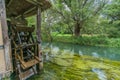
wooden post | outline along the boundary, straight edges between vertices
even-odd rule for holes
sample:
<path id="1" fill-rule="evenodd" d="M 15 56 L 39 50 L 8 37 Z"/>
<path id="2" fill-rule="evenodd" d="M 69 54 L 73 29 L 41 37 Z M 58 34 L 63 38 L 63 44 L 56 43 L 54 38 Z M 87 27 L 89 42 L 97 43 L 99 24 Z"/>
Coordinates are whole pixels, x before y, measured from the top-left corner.
<path id="1" fill-rule="evenodd" d="M 40 44 L 41 42 L 41 8 L 39 7 L 37 7 L 37 33 L 36 31 L 37 35 L 37 39 Z"/>
<path id="2" fill-rule="evenodd" d="M 12 68 L 11 65 L 12 64 L 11 61 L 10 56 L 11 58 L 10 52 L 11 54 L 10 45 L 10 41 L 8 35 L 8 30 L 6 18 L 6 13 L 5 4 L 5 0 L 0 0 L 0 17 L 2 32 L 3 39 L 4 51 L 4 57 L 5 61 L 4 59 L 5 63 L 5 66 L 6 70 L 4 71 L 7 71 L 3 73 L 10 72 Z"/>
<path id="3" fill-rule="evenodd" d="M 41 40 L 42 42 L 41 37 L 41 9 L 38 5 L 37 10 L 37 31 L 36 29 L 37 40 L 39 44 L 39 46 L 38 44 L 39 50 L 38 55 L 41 60 L 42 60 L 42 53 L 41 49 L 42 51 L 41 46 Z M 43 61 L 41 61 L 38 66 L 38 71 L 40 71 L 43 67 Z"/>

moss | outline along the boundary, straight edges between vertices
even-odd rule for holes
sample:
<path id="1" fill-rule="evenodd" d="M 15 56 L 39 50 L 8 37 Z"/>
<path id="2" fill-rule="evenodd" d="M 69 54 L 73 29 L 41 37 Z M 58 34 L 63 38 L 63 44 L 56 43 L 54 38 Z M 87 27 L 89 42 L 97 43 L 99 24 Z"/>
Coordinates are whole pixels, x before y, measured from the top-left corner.
<path id="1" fill-rule="evenodd" d="M 100 77 L 102 80 L 102 76 L 104 79 L 104 77 L 108 79 L 106 80 L 119 80 L 120 78 L 120 70 L 119 65 L 120 67 L 120 62 L 116 61 L 114 61 L 106 59 L 97 58 L 89 56 L 82 56 L 76 55 L 72 55 L 68 53 L 62 52 L 64 51 L 59 51 L 57 55 L 57 53 L 53 54 L 55 52 L 49 53 L 48 52 L 48 56 L 51 57 L 50 59 L 44 62 L 44 69 L 42 74 L 41 75 L 37 75 L 30 78 L 30 80 L 100 80 Z M 49 51 L 48 49 L 47 51 Z M 45 50 L 44 52 L 46 52 Z M 53 55 L 55 56 L 52 56 Z"/>

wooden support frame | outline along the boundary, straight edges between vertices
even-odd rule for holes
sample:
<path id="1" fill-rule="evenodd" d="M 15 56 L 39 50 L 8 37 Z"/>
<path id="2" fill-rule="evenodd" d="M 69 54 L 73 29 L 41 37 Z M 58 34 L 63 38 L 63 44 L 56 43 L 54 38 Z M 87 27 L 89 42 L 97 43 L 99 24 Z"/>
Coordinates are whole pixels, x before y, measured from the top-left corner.
<path id="1" fill-rule="evenodd" d="M 3 48 L 4 52 L 3 51 L 4 55 L 2 56 L 4 56 L 4 60 L 2 61 L 5 61 L 5 67 L 4 65 L 5 69 L 5 72 L 4 73 L 0 73 L 4 76 L 0 76 L 1 77 L 9 76 L 7 75 L 5 75 L 9 73 L 10 75 L 10 71 L 12 71 L 12 66 L 11 59 L 11 55 L 10 42 L 8 35 L 8 30 L 6 18 L 6 11 L 5 4 L 5 0 L 0 0 L 0 19 L 1 23 L 2 33 L 1 35 L 3 36 L 3 40 L 4 50 Z M 0 64 L 1 64 L 1 63 L 0 62 Z"/>
<path id="2" fill-rule="evenodd" d="M 25 0 L 35 5 L 42 5 L 42 3 L 36 2 L 38 1 L 30 0 Z"/>

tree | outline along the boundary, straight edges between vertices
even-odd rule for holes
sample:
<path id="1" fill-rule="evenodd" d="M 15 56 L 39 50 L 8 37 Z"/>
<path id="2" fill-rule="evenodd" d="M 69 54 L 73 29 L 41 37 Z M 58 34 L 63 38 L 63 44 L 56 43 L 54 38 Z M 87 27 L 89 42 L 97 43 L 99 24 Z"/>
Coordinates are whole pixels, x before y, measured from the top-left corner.
<path id="1" fill-rule="evenodd" d="M 53 10 L 54 10 L 62 16 L 66 24 L 67 22 L 68 26 L 70 22 L 71 24 L 71 21 L 74 25 L 73 26 L 74 30 L 74 34 L 75 36 L 79 36 L 81 32 L 81 30 L 86 22 L 87 20 L 92 18 L 100 12 L 107 2 L 107 0 L 51 0 L 53 5 Z M 69 28 L 70 29 L 72 29 L 70 25 Z"/>
<path id="2" fill-rule="evenodd" d="M 110 4 L 106 6 L 106 10 L 105 8 L 104 13 L 110 20 L 111 18 L 111 21 L 120 20 L 120 0 L 112 0 Z"/>
<path id="3" fill-rule="evenodd" d="M 108 27 L 112 29 L 109 31 L 109 36 L 112 37 L 120 37 L 120 26 L 119 28 L 120 24 L 120 0 L 112 0 L 105 8 L 104 13 L 103 11 L 104 16 L 106 16 L 109 21 L 109 25 L 113 27 Z"/>

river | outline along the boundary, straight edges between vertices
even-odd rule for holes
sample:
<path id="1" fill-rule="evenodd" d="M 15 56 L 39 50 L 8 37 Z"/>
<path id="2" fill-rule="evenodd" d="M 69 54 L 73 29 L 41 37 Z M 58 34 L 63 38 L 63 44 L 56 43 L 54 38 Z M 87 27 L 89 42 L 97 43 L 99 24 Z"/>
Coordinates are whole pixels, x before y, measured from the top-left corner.
<path id="1" fill-rule="evenodd" d="M 44 41 L 43 45 L 43 49 L 47 47 L 51 48 L 53 51 L 64 50 L 62 51 L 67 51 L 73 54 L 86 55 L 93 56 L 94 57 L 107 58 L 108 59 L 120 61 L 120 48 L 116 48 L 106 47 L 102 47 L 88 46 L 83 46 L 79 45 L 75 44 L 77 45 L 73 44 L 61 43 L 45 43 Z"/>
<path id="2" fill-rule="evenodd" d="M 120 80 L 120 60 L 120 49 L 118 48 L 112 48 L 102 47 L 84 46 L 72 44 L 60 43 L 45 43 L 45 41 L 42 45 L 44 60 L 44 66 L 43 70 L 42 70 L 40 75 L 36 75 L 28 79 L 29 80 Z"/>

